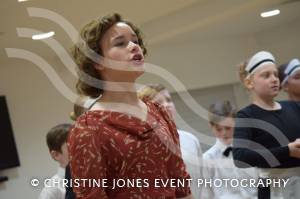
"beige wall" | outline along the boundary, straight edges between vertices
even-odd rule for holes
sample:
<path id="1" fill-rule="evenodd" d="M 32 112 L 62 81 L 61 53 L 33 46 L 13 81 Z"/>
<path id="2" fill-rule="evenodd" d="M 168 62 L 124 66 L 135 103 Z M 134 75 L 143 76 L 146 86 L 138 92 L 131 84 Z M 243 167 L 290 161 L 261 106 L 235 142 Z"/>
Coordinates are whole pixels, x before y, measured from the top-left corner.
<path id="1" fill-rule="evenodd" d="M 72 103 L 63 96 L 52 84 L 47 77 L 38 67 L 31 63 L 23 60 L 10 59 L 10 62 L 0 65 L 0 94 L 6 95 L 18 150 L 21 162 L 21 166 L 17 168 L 1 171 L 1 175 L 6 175 L 10 178 L 7 182 L 0 184 L 0 198 L 6 199 L 15 198 L 37 198 L 40 188 L 34 188 L 30 186 L 30 179 L 34 177 L 41 178 L 53 175 L 56 171 L 56 164 L 51 160 L 46 147 L 45 140 L 45 134 L 52 126 L 62 122 L 70 122 L 68 115 L 72 107 Z M 273 51 L 280 61 L 286 61 L 293 57 L 300 57 L 300 42 L 298 34 L 300 30 L 298 23 L 291 23 L 281 27 L 276 27 L 268 31 L 251 35 L 242 36 L 227 38 L 219 38 L 207 40 L 192 41 L 178 40 L 175 39 L 166 43 L 152 47 L 150 45 L 150 54 L 148 62 L 161 66 L 173 74 L 185 85 L 187 89 L 206 89 L 210 94 L 210 99 L 214 97 L 211 93 L 221 87 L 213 87 L 232 84 L 230 88 L 225 86 L 232 93 L 216 92 L 216 98 L 221 96 L 225 98 L 229 97 L 235 101 L 240 107 L 248 103 L 248 98 L 246 94 L 239 84 L 233 84 L 238 81 L 236 73 L 236 69 L 235 65 L 249 56 L 258 49 L 264 49 Z M 60 64 L 55 57 L 49 57 L 50 61 L 59 69 L 58 72 L 61 77 L 70 87 L 74 81 L 72 75 L 64 69 L 60 68 Z M 141 82 L 154 82 L 159 81 L 167 84 L 170 89 L 175 90 L 171 85 L 176 85 L 162 77 L 147 74 L 141 80 Z M 204 131 L 207 131 L 207 127 L 203 127 Z"/>
<path id="2" fill-rule="evenodd" d="M 35 177 L 40 178 L 44 178 L 47 176 L 52 176 L 56 171 L 57 166 L 50 157 L 46 146 L 45 137 L 48 130 L 53 126 L 59 123 L 66 122 L 71 122 L 68 118 L 68 114 L 71 110 L 72 104 L 67 100 L 56 90 L 47 77 L 38 67 L 26 61 L 20 60 L 15 60 L 5 65 L 1 65 L 0 70 L 0 94 L 6 96 L 15 138 L 21 164 L 21 166 L 13 169 L 1 171 L 1 175 L 5 175 L 9 177 L 8 181 L 0 184 L 0 199 L 21 198 L 37 198 L 40 188 L 34 188 L 30 186 L 30 180 Z M 63 70 L 60 74 L 64 79 Z"/>

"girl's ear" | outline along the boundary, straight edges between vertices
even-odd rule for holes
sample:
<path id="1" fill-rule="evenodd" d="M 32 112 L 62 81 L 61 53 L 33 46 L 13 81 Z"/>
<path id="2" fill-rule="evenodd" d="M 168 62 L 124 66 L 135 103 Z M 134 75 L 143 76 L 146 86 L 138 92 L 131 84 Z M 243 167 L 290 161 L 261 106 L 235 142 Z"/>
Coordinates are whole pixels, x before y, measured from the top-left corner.
<path id="1" fill-rule="evenodd" d="M 253 88 L 253 84 L 252 77 L 248 77 L 250 78 L 246 78 L 244 81 L 245 87 L 249 90 L 251 90 Z"/>
<path id="2" fill-rule="evenodd" d="M 96 69 L 101 71 L 104 70 L 104 66 L 100 63 L 96 64 L 94 66 Z"/>

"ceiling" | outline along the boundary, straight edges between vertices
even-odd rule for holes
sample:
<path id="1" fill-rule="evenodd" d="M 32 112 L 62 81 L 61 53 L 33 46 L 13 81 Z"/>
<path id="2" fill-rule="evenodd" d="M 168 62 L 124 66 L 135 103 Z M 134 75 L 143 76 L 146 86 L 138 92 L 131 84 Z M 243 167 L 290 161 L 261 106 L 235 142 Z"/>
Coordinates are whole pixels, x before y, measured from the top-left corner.
<path id="1" fill-rule="evenodd" d="M 41 41 L 34 41 L 29 38 L 20 37 L 17 33 L 17 28 L 31 28 L 42 32 L 55 31 L 54 39 L 67 50 L 72 44 L 72 40 L 67 33 L 70 29 L 66 26 L 60 26 L 57 21 L 39 17 L 29 16 L 31 8 L 47 9 L 55 13 L 78 30 L 83 25 L 91 19 L 113 12 L 119 12 L 126 18 L 141 26 L 149 45 L 157 46 L 166 42 L 179 42 L 183 40 L 191 40 L 195 41 L 203 39 L 218 37 L 233 37 L 260 32 L 283 24 L 292 22 L 299 25 L 300 13 L 300 1 L 296 0 L 217 0 L 138 0 L 91 0 L 81 1 L 70 0 L 66 1 L 56 0 L 30 0 L 26 2 L 19 2 L 16 0 L 1 0 L 0 16 L 1 25 L 0 28 L 0 46 L 1 44 L 0 59 L 1 64 L 11 63 L 5 52 L 4 48 L 16 48 L 25 49 L 31 52 L 36 53 L 43 57 L 55 57 L 55 52 L 53 52 Z M 281 11 L 281 15 L 265 19 L 260 18 L 259 14 L 261 11 L 273 9 L 278 7 Z"/>

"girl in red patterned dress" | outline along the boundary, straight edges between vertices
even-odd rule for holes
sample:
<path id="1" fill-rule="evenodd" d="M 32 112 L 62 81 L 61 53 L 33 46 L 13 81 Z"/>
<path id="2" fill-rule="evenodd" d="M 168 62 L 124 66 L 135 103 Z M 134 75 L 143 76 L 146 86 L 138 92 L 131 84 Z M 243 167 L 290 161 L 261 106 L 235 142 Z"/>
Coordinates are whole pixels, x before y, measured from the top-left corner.
<path id="1" fill-rule="evenodd" d="M 190 180 L 185 168 L 180 152 L 178 134 L 174 123 L 163 108 L 144 99 L 140 100 L 137 96 L 135 86 L 135 81 L 144 71 L 144 57 L 146 50 L 139 30 L 132 24 L 122 19 L 120 15 L 114 14 L 98 20 L 94 20 L 82 28 L 81 39 L 73 50 L 73 56 L 79 68 L 79 74 L 80 78 L 77 84 L 77 89 L 80 94 L 91 97 L 101 96 L 91 109 L 80 116 L 77 120 L 70 134 L 68 142 L 70 157 L 70 164 L 73 181 L 73 187 L 77 198 L 112 198 L 116 199 L 143 198 L 192 198 L 189 187 Z"/>

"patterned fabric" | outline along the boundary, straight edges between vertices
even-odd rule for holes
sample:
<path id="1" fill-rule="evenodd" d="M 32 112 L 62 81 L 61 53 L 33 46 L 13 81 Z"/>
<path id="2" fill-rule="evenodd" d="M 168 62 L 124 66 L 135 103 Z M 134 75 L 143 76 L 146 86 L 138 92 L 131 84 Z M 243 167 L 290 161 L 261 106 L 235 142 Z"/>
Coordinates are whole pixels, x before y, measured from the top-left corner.
<path id="1" fill-rule="evenodd" d="M 107 187 L 84 186 L 83 182 L 80 183 L 80 187 L 73 187 L 76 194 L 77 198 L 117 198 L 127 199 L 132 198 L 169 198 L 184 197 L 190 195 L 190 190 L 186 183 L 184 186 L 174 186 L 170 184 L 165 185 L 161 183 L 157 186 L 154 185 L 155 180 L 162 180 L 166 182 L 171 179 L 175 179 L 181 182 L 190 178 L 186 171 L 181 155 L 179 144 L 179 137 L 174 123 L 168 116 L 167 112 L 161 107 L 146 100 L 145 102 L 148 108 L 148 112 L 146 121 L 142 121 L 135 117 L 123 113 L 99 110 L 95 111 L 89 111 L 78 118 L 69 136 L 68 144 L 71 161 L 70 162 L 73 179 L 107 179 Z M 114 186 L 114 181 L 119 179 L 130 180 L 142 179 L 141 185 Z"/>

